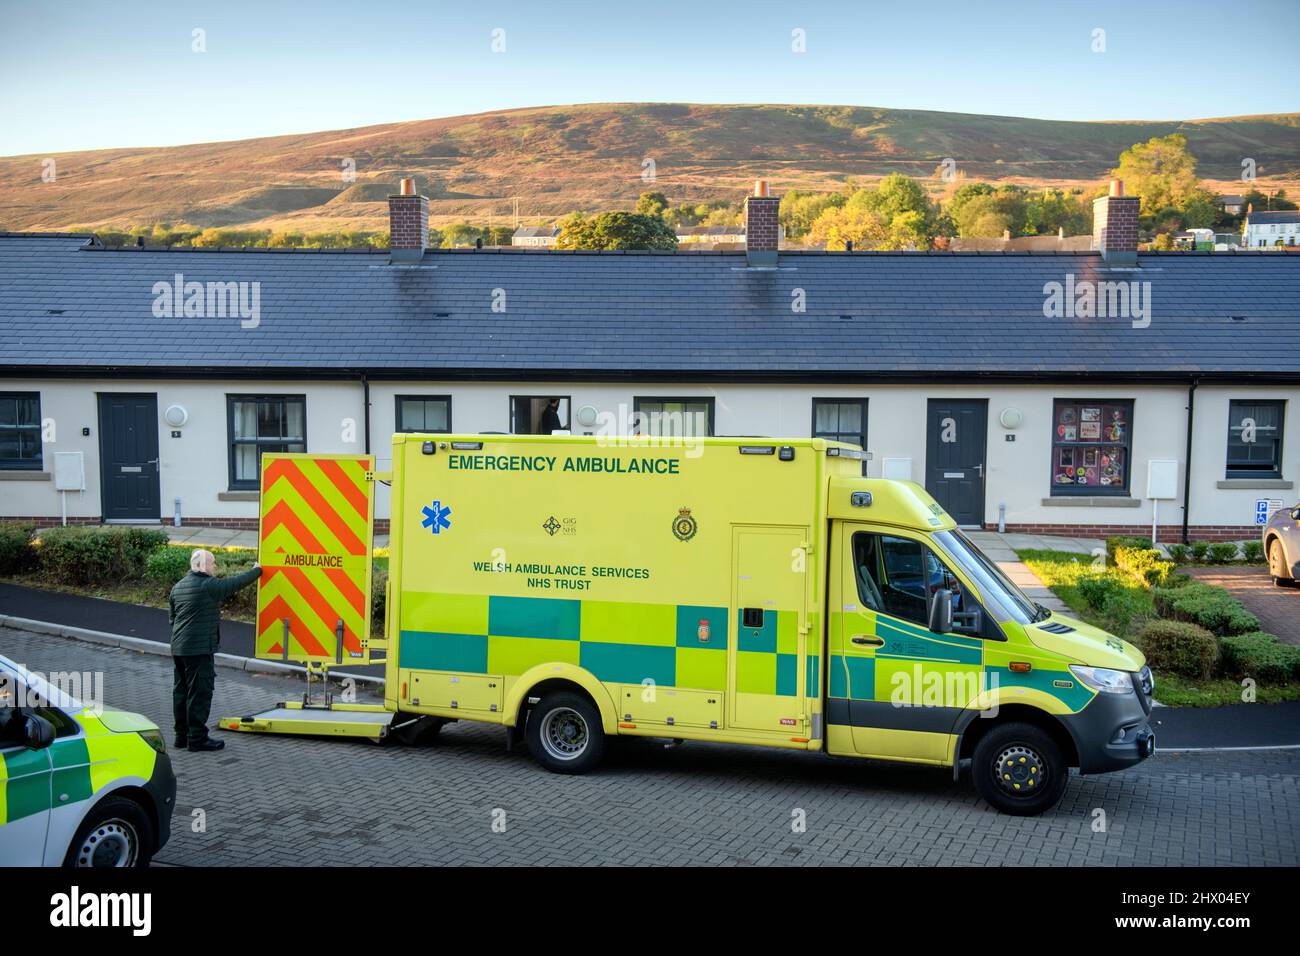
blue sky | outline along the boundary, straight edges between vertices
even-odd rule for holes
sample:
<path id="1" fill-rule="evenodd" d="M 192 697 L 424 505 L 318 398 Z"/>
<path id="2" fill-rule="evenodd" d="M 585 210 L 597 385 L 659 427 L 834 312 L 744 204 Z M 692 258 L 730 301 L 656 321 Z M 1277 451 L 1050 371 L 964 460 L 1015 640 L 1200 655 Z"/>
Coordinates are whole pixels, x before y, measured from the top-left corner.
<path id="1" fill-rule="evenodd" d="M 339 128 L 535 105 L 622 101 L 831 103 L 1085 120 L 1191 118 L 1300 110 L 1300 0 L 1075 1 L 1071 0 L 940 0 L 869 2 L 663 0 L 426 2 L 189 2 L 0 0 L 0 156 L 116 146 L 170 145 Z M 806 31 L 806 53 L 791 51 L 794 29 Z M 192 32 L 205 30 L 206 53 L 192 52 Z M 1094 29 L 1105 30 L 1105 52 L 1092 52 Z M 505 52 L 491 51 L 494 29 L 504 29 Z"/>

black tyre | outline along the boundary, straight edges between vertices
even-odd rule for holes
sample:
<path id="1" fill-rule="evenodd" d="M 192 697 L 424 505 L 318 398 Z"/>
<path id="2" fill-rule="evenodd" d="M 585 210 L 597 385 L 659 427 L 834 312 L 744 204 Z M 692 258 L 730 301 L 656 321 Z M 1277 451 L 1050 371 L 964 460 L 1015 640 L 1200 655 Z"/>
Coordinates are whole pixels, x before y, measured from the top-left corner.
<path id="1" fill-rule="evenodd" d="M 529 751 L 537 762 L 552 772 L 570 774 L 584 773 L 596 766 L 604 754 L 606 742 L 598 709 L 588 698 L 580 694 L 562 691 L 546 695 L 529 713 L 525 734 Z"/>
<path id="2" fill-rule="evenodd" d="M 1011 815 L 1029 816 L 1039 814 L 1055 806 L 1063 794 L 1068 782 L 1069 768 L 1060 748 L 1044 730 L 1028 723 L 1009 723 L 993 729 L 978 742 L 972 758 L 972 775 L 977 790 L 984 799 L 999 811 Z"/>
<path id="3" fill-rule="evenodd" d="M 155 827 L 147 811 L 138 803 L 128 798 L 110 796 L 95 806 L 78 829 L 69 847 L 64 863 L 64 867 L 148 867 L 156 848 Z"/>
<path id="4" fill-rule="evenodd" d="M 1282 545 L 1279 540 L 1275 539 L 1270 543 L 1268 554 L 1269 573 L 1273 578 L 1275 585 L 1281 587 L 1290 587 L 1294 582 L 1289 576 L 1285 561 Z"/>

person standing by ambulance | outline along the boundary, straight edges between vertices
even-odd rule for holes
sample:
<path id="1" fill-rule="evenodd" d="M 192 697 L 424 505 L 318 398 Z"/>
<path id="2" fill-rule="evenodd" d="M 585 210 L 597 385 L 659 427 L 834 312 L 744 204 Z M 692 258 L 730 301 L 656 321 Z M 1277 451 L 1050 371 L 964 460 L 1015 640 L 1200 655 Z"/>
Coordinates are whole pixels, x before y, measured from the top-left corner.
<path id="1" fill-rule="evenodd" d="M 565 429 L 558 413 L 560 398 L 550 398 L 540 420 L 540 434 L 549 435 Z"/>
<path id="2" fill-rule="evenodd" d="M 262 574 L 262 567 L 256 564 L 250 570 L 228 578 L 215 578 L 215 557 L 209 550 L 197 549 L 191 555 L 190 572 L 172 588 L 169 598 L 169 622 L 171 626 L 171 647 L 174 665 L 173 702 L 175 729 L 175 746 L 197 752 L 224 749 L 224 742 L 210 738 L 207 726 L 215 680 L 215 653 L 219 645 L 220 606 L 226 598 L 257 580 Z"/>

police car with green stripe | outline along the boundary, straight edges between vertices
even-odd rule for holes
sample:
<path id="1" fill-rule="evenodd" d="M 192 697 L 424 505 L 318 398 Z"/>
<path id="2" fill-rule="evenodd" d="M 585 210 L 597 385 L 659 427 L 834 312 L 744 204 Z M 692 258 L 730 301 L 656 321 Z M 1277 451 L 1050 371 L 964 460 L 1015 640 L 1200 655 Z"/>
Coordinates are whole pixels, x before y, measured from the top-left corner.
<path id="1" fill-rule="evenodd" d="M 7 658 L 0 656 L 0 866 L 146 867 L 168 837 L 177 786 L 159 727 L 141 715 L 89 706 Z"/>

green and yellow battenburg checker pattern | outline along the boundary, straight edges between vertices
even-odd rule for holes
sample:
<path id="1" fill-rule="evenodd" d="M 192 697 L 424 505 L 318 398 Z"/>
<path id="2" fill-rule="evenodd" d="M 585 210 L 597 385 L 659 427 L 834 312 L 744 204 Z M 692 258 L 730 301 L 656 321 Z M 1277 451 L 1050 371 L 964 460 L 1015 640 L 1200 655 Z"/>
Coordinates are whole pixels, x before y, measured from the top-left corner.
<path id="1" fill-rule="evenodd" d="M 663 687 L 724 691 L 727 686 L 730 611 L 724 607 L 613 602 L 462 594 L 406 593 L 403 599 L 399 668 L 514 676 L 540 665 L 559 661 L 584 668 L 605 684 L 638 684 L 650 682 Z M 761 628 L 738 627 L 737 692 L 793 697 L 798 695 L 798 612 L 777 610 L 766 613 Z M 805 686 L 815 693 L 818 678 L 817 653 L 806 654 Z"/>
<path id="2" fill-rule="evenodd" d="M 86 710 L 73 716 L 85 731 L 84 736 L 56 740 L 47 750 L 18 749 L 7 752 L 0 761 L 0 825 L 37 813 L 86 801 L 110 783 L 122 777 L 138 778 L 142 783 L 153 776 L 157 753 L 136 734 L 111 732 L 98 717 Z"/>

